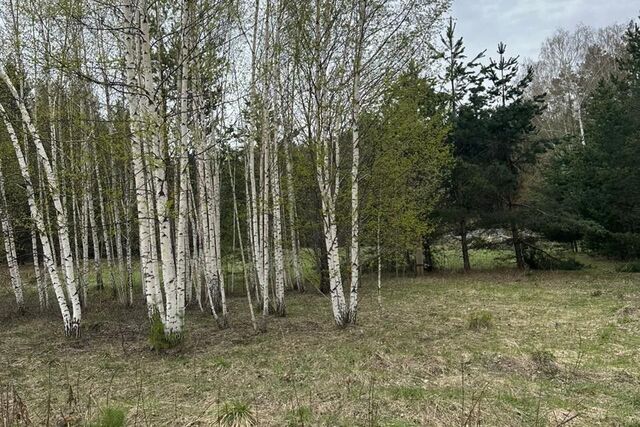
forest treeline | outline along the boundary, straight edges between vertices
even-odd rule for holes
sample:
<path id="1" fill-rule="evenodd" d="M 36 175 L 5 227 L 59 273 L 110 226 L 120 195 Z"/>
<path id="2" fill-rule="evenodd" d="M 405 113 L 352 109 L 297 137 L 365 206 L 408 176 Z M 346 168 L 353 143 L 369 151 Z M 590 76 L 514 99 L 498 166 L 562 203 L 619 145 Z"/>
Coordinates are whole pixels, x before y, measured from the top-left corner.
<path id="1" fill-rule="evenodd" d="M 41 310 L 56 304 L 67 335 L 79 334 L 83 308 L 91 305 L 91 289 L 110 289 L 119 303 L 132 305 L 142 294 L 150 318 L 169 340 L 180 339 L 188 304 L 210 312 L 220 328 L 229 327 L 227 272 L 233 270 L 243 285 L 254 330 L 266 330 L 269 315 L 286 316 L 285 289 L 305 290 L 317 286 L 329 296 L 332 317 L 338 326 L 356 323 L 361 275 L 365 264 L 379 274 L 391 264 L 414 264 L 442 235 L 457 239 L 465 269 L 471 269 L 469 237 L 478 230 L 506 230 L 518 267 L 525 269 L 540 237 L 616 257 L 634 258 L 640 250 L 637 227 L 639 171 L 634 166 L 640 134 L 640 31 L 637 25 L 560 30 L 545 42 L 537 61 L 523 61 L 502 42 L 484 52 L 468 53 L 459 37 L 446 0 L 213 0 L 35 1 L 11 0 L 2 12 L 0 171 L 0 213 L 5 253 L 18 310 L 24 309 L 23 263 L 32 269 Z M 310 267 L 318 271 L 319 283 L 310 283 L 304 272 Z"/>

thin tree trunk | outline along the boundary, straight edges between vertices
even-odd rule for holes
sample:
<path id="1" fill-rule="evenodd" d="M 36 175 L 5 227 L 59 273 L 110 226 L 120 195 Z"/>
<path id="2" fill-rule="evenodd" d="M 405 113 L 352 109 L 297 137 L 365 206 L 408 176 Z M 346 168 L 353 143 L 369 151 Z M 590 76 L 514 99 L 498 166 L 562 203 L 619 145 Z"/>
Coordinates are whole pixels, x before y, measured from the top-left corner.
<path id="1" fill-rule="evenodd" d="M 137 54 L 139 42 L 138 23 L 138 10 L 132 5 L 131 0 L 125 0 L 123 4 L 124 24 L 126 28 L 130 28 L 125 37 L 126 51 L 126 78 L 129 89 L 127 95 L 129 112 L 131 119 L 130 125 L 131 130 L 132 170 L 134 177 L 137 213 L 139 225 L 139 236 L 141 273 L 149 317 L 152 318 L 157 312 L 163 318 L 164 306 L 158 302 L 157 297 L 160 291 L 157 287 L 157 267 L 154 254 L 155 231 L 151 221 L 151 208 L 149 204 L 147 178 L 144 166 L 144 150 L 140 136 L 142 132 L 140 125 L 140 97 L 138 93 L 139 87 L 137 74 L 138 66 Z"/>
<path id="2" fill-rule="evenodd" d="M 460 222 L 460 227 L 461 245 L 463 260 L 464 271 L 468 272 L 471 268 L 470 263 L 467 237 L 466 220 L 462 219 Z"/>
<path id="3" fill-rule="evenodd" d="M 145 1 L 140 7 L 141 14 L 140 35 L 141 69 L 139 75 L 142 87 L 147 95 L 144 99 L 142 112 L 145 125 L 145 135 L 149 135 L 148 149 L 153 161 L 147 164 L 151 171 L 150 177 L 153 181 L 153 202 L 155 202 L 155 212 L 159 230 L 159 237 L 158 241 L 160 250 L 162 278 L 166 300 L 166 304 L 164 320 L 165 333 L 179 332 L 177 328 L 176 270 L 171 225 L 169 215 L 169 187 L 166 178 L 166 166 L 163 151 L 163 142 L 159 128 L 158 107 L 151 94 L 155 94 L 156 90 L 152 73 L 151 57 L 150 24 Z"/>
<path id="4" fill-rule="evenodd" d="M 94 269 L 96 280 L 96 285 L 97 289 L 103 289 L 104 285 L 102 271 L 100 249 L 100 241 L 98 236 L 97 223 L 93 198 L 90 192 L 86 192 L 85 195 L 88 212 L 89 222 L 91 229 L 91 233 L 93 249 Z"/>
<path id="5" fill-rule="evenodd" d="M 9 211 L 7 203 L 2 165 L 0 160 L 0 223 L 2 230 L 8 268 L 10 277 L 10 281 L 13 289 L 16 301 L 18 312 L 22 313 L 25 309 L 24 302 L 23 288 L 21 276 L 19 270 L 14 237 L 13 228 L 9 216 Z"/>
<path id="6" fill-rule="evenodd" d="M 39 300 L 39 305 L 41 312 L 48 307 L 48 298 L 46 286 L 40 267 L 40 260 L 37 242 L 37 231 L 34 225 L 31 225 L 30 230 L 32 250 L 32 254 L 34 271 Z"/>
<path id="7" fill-rule="evenodd" d="M 379 212 L 377 220 L 376 245 L 377 270 L 377 296 L 378 304 L 380 308 L 382 307 L 381 286 L 382 267 L 381 260 L 381 223 L 380 219 L 381 215 Z"/>
<path id="8" fill-rule="evenodd" d="M 74 333 L 75 325 L 68 307 L 65 293 L 59 278 L 57 269 L 53 259 L 53 251 L 48 237 L 43 215 L 36 202 L 35 193 L 29 172 L 27 163 L 13 127 L 10 122 L 5 110 L 2 104 L 0 104 L 0 114 L 5 124 L 16 155 L 22 176 L 25 182 L 25 187 L 27 194 L 27 198 L 31 217 L 37 229 L 42 244 L 44 261 L 56 296 L 63 320 L 65 336 Z"/>
<path id="9" fill-rule="evenodd" d="M 71 328 L 73 333 L 79 336 L 82 313 L 79 295 L 76 286 L 73 256 L 71 249 L 66 216 L 64 210 L 57 180 L 52 169 L 48 156 L 37 131 L 31 120 L 29 114 L 23 101 L 18 94 L 15 88 L 2 67 L 0 67 L 0 77 L 6 84 L 18 105 L 21 113 L 22 119 L 28 129 L 38 153 L 41 162 L 44 168 L 49 188 L 56 212 L 56 216 L 61 246 L 61 256 L 65 272 L 66 284 L 68 294 L 72 304 L 73 311 Z"/>
<path id="10" fill-rule="evenodd" d="M 104 201 L 102 184 L 99 171 L 96 153 L 94 148 L 94 167 L 98 192 L 98 200 L 99 214 L 101 226 L 103 243 L 104 243 L 108 274 L 111 281 L 111 286 L 114 296 L 119 297 L 121 291 L 118 287 L 115 276 L 113 260 L 113 249 L 110 236 L 109 225 L 107 222 L 106 209 Z"/>
<path id="11" fill-rule="evenodd" d="M 300 246 L 298 233 L 296 225 L 296 212 L 295 208 L 296 200 L 293 179 L 292 162 L 290 150 L 291 141 L 287 141 L 285 148 L 286 171 L 286 175 L 288 194 L 288 215 L 291 240 L 292 260 L 294 277 L 296 289 L 301 293 L 305 290 L 302 281 L 300 262 Z"/>
<path id="12" fill-rule="evenodd" d="M 354 325 L 357 321 L 359 276 L 360 265 L 359 250 L 359 166 L 360 159 L 359 140 L 359 129 L 358 122 L 361 108 L 360 101 L 360 82 L 362 49 L 365 14 L 365 5 L 363 1 L 358 0 L 358 21 L 355 48 L 355 52 L 351 117 L 352 147 L 351 190 L 351 244 L 350 248 L 351 270 L 351 283 L 349 305 L 349 322 Z"/>
<path id="13" fill-rule="evenodd" d="M 284 281 L 284 261 L 282 243 L 282 234 L 280 180 L 278 162 L 278 157 L 277 146 L 274 141 L 270 164 L 271 191 L 272 201 L 273 229 L 274 262 L 275 298 L 277 315 L 282 317 L 286 315 L 285 298 L 284 290 L 285 286 Z"/>
<path id="14" fill-rule="evenodd" d="M 180 145 L 177 150 L 179 154 L 178 165 L 179 191 L 178 202 L 178 221 L 176 235 L 176 293 L 175 300 L 177 315 L 174 333 L 182 333 L 185 308 L 185 288 L 187 284 L 187 270 L 189 263 L 188 234 L 188 152 L 190 136 L 188 120 L 190 104 L 189 99 L 189 75 L 190 69 L 188 35 L 190 27 L 190 2 L 185 2 L 182 11 L 182 37 L 181 56 L 182 64 L 180 86 Z"/>
<path id="15" fill-rule="evenodd" d="M 88 303 L 89 271 L 89 214 L 87 200 L 87 192 L 85 188 L 83 191 L 83 200 L 81 206 L 81 213 L 82 245 L 82 268 L 81 272 L 82 280 L 81 278 L 83 297 L 82 301 L 85 308 Z"/>
<path id="16" fill-rule="evenodd" d="M 517 267 L 521 270 L 524 270 L 526 266 L 523 255 L 522 246 L 521 240 L 518 228 L 516 223 L 512 219 L 511 224 L 512 237 Z"/>
<path id="17" fill-rule="evenodd" d="M 234 227 L 236 227 L 240 249 L 241 259 L 243 270 L 243 274 L 246 294 L 252 325 L 255 332 L 258 332 L 258 326 L 255 315 L 251 294 L 250 284 L 248 276 L 243 243 L 238 212 L 237 198 L 235 180 L 235 176 L 232 172 L 230 161 L 228 163 L 230 179 L 232 190 L 234 214 Z"/>

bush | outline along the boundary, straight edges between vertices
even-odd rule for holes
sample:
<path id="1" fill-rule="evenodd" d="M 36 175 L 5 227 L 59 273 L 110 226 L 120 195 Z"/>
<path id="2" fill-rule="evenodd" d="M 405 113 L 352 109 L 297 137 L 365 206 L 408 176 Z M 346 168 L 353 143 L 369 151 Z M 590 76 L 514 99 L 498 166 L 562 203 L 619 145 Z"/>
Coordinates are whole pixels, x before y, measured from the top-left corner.
<path id="1" fill-rule="evenodd" d="M 225 403 L 219 410 L 218 422 L 221 426 L 228 427 L 249 427 L 257 425 L 257 421 L 253 412 L 249 405 L 245 403 L 236 401 L 236 402 Z"/>
<path id="2" fill-rule="evenodd" d="M 472 313 L 469 317 L 469 329 L 475 330 L 486 329 L 490 329 L 493 325 L 493 315 L 489 312 L 483 311 Z"/>
<path id="3" fill-rule="evenodd" d="M 585 234 L 584 243 L 587 248 L 599 254 L 609 257 L 622 260 L 627 260 L 640 257 L 640 234 L 626 232 L 628 233 L 611 232 L 600 229 L 592 229 Z"/>
<path id="4" fill-rule="evenodd" d="M 574 271 L 583 269 L 586 266 L 573 258 L 558 258 L 546 253 L 541 250 L 530 248 L 526 248 L 523 252 L 524 261 L 531 270 L 557 270 Z"/>
<path id="5" fill-rule="evenodd" d="M 91 424 L 92 427 L 121 427 L 125 426 L 125 417 L 126 415 L 124 410 L 120 408 L 111 407 L 107 407 L 101 411 L 101 413 L 98 419 L 95 423 Z"/>
<path id="6" fill-rule="evenodd" d="M 151 347 L 154 351 L 159 351 L 173 348 L 180 344 L 182 340 L 182 334 L 174 334 L 166 335 L 164 329 L 163 323 L 159 313 L 155 313 L 151 320 L 149 335 L 148 339 Z"/>
<path id="7" fill-rule="evenodd" d="M 618 273 L 619 272 L 632 273 L 640 273 L 640 261 L 635 261 L 633 262 L 627 263 L 617 268 Z"/>

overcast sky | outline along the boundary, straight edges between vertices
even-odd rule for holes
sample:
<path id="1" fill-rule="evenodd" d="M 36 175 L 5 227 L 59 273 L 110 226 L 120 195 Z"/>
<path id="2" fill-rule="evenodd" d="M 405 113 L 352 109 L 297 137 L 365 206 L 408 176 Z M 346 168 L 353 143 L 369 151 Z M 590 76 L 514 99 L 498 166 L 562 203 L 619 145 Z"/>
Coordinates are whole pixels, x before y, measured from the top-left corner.
<path id="1" fill-rule="evenodd" d="M 487 48 L 487 56 L 494 55 L 498 41 L 507 43 L 507 53 L 514 56 L 536 58 L 541 42 L 558 28 L 573 29 L 577 24 L 582 23 L 595 27 L 602 27 L 616 22 L 624 24 L 640 14 L 640 0 L 453 0 L 453 15 L 457 20 L 457 35 L 464 37 L 468 57 Z"/>

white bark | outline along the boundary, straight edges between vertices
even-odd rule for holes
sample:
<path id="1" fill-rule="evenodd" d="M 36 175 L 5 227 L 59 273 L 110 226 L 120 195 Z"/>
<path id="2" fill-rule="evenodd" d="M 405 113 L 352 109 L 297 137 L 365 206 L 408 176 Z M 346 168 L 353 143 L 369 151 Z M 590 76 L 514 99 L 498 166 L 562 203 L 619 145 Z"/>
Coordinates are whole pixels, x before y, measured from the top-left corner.
<path id="1" fill-rule="evenodd" d="M 83 191 L 83 200 L 81 206 L 81 214 L 80 214 L 82 234 L 82 256 L 81 279 L 81 284 L 83 293 L 83 297 L 82 301 L 84 306 L 86 307 L 88 300 L 89 265 L 89 214 L 87 200 L 87 193 L 86 188 Z"/>
<path id="2" fill-rule="evenodd" d="M 89 223 L 90 224 L 93 249 L 94 271 L 96 278 L 96 284 L 98 289 L 103 289 L 103 279 L 101 263 L 100 246 L 100 241 L 98 235 L 98 230 L 97 221 L 92 194 L 89 192 L 85 192 L 85 204 L 87 207 Z"/>
<path id="3" fill-rule="evenodd" d="M 48 297 L 47 293 L 46 284 L 42 276 L 42 272 L 40 268 L 40 259 L 38 250 L 37 239 L 37 233 L 35 227 L 31 226 L 30 228 L 34 273 L 39 300 L 39 306 L 41 311 L 48 307 Z"/>
<path id="4" fill-rule="evenodd" d="M 332 191 L 329 179 L 329 174 L 328 170 L 330 166 L 328 152 L 328 144 L 325 142 L 320 144 L 323 149 L 318 151 L 317 168 L 316 176 L 319 184 L 323 222 L 324 241 L 327 254 L 327 258 L 330 288 L 330 295 L 335 323 L 339 326 L 343 326 L 348 319 L 347 309 L 342 282 L 337 232 L 336 215 L 335 211 L 336 195 Z M 322 137 L 322 132 L 317 133 Z"/>
<path id="5" fill-rule="evenodd" d="M 148 191 L 147 178 L 143 164 L 144 154 L 141 138 L 142 130 L 140 126 L 140 90 L 137 77 L 138 63 L 137 54 L 139 42 L 138 23 L 138 9 L 134 10 L 131 0 L 125 0 L 123 4 L 123 12 L 125 19 L 125 25 L 128 30 L 125 37 L 126 53 L 126 77 L 128 88 L 127 97 L 129 113 L 131 118 L 131 134 L 132 164 L 134 179 L 137 214 L 139 223 L 140 261 L 142 279 L 149 317 L 157 313 L 163 316 L 164 310 L 163 303 L 159 302 L 157 297 L 160 291 L 157 287 L 157 268 L 154 253 L 155 232 L 151 219 L 151 208 L 148 202 Z"/>
<path id="6" fill-rule="evenodd" d="M 56 265 L 53 260 L 53 251 L 47 233 L 43 215 L 36 202 L 34 190 L 26 160 L 13 127 L 7 116 L 6 112 L 2 104 L 0 104 L 0 114 L 6 127 L 16 155 L 22 176 L 25 182 L 25 187 L 27 194 L 27 198 L 31 217 L 38 231 L 43 251 L 43 258 L 56 296 L 63 320 L 65 335 L 70 335 L 74 330 L 75 325 L 68 307 L 66 297 L 58 273 Z"/>
<path id="7" fill-rule="evenodd" d="M 156 87 L 154 83 L 151 56 L 150 25 L 146 7 L 146 1 L 142 1 L 140 6 L 140 50 L 141 54 L 140 87 L 144 89 L 145 95 L 141 104 L 143 122 L 145 126 L 144 132 L 149 142 L 147 146 L 152 159 L 147 164 L 151 171 L 150 175 L 153 179 L 153 195 L 159 232 L 159 240 L 162 275 L 162 280 L 166 297 L 166 307 L 164 320 L 165 334 L 180 333 L 177 327 L 176 273 L 171 225 L 169 215 L 169 190 L 166 175 L 163 142 L 159 134 L 160 121 L 158 115 L 158 106 L 155 100 Z"/>
<path id="8" fill-rule="evenodd" d="M 359 166 L 360 159 L 359 141 L 359 129 L 358 122 L 361 108 L 360 101 L 360 84 L 363 41 L 364 35 L 364 27 L 366 18 L 365 13 L 365 5 L 362 0 L 358 0 L 357 5 L 357 16 L 356 35 L 353 71 L 353 83 L 351 116 L 352 148 L 351 189 L 351 245 L 350 249 L 351 269 L 351 283 L 349 305 L 349 322 L 355 324 L 357 320 L 360 259 L 359 258 Z"/>
<path id="9" fill-rule="evenodd" d="M 30 116 L 22 99 L 19 95 L 8 76 L 5 73 L 4 68 L 0 67 L 0 77 L 6 84 L 14 98 L 20 110 L 22 119 L 28 130 L 31 136 L 39 157 L 44 169 L 51 197 L 53 200 L 58 228 L 58 233 L 60 238 L 62 263 L 64 267 L 67 291 L 73 308 L 72 321 L 71 327 L 74 334 L 79 334 L 81 317 L 81 308 L 79 295 L 76 287 L 73 257 L 71 250 L 66 216 L 63 207 L 58 182 L 55 176 L 47 153 L 36 129 L 31 120 Z"/>
<path id="10" fill-rule="evenodd" d="M 182 63 L 180 89 L 180 143 L 178 149 L 178 176 L 179 180 L 178 221 L 176 233 L 176 258 L 177 266 L 175 300 L 177 315 L 174 330 L 179 333 L 182 331 L 185 307 L 185 288 L 187 284 L 187 271 L 189 264 L 188 237 L 188 182 L 189 178 L 188 171 L 188 148 L 190 144 L 190 135 L 188 122 L 189 112 L 189 73 L 190 63 L 189 59 L 190 51 L 188 43 L 190 27 L 190 17 L 189 2 L 185 2 L 182 12 L 182 36 L 181 57 Z"/>
<path id="11" fill-rule="evenodd" d="M 9 216 L 9 211 L 5 191 L 4 176 L 2 172 L 2 165 L 0 161 L 0 223 L 2 230 L 7 262 L 11 283 L 19 312 L 24 311 L 24 304 L 23 287 L 18 265 L 13 229 Z"/>
<path id="12" fill-rule="evenodd" d="M 382 306 L 381 287 L 382 268 L 381 259 L 381 240 L 380 236 L 381 232 L 380 227 L 381 227 L 380 220 L 380 214 L 378 214 L 377 223 L 376 246 L 377 270 L 377 296 L 378 304 L 380 307 Z"/>
<path id="13" fill-rule="evenodd" d="M 239 243 L 245 288 L 252 326 L 255 332 L 259 331 L 254 311 L 249 280 L 245 258 L 244 248 L 240 226 L 240 222 L 238 214 L 238 210 L 236 193 L 235 176 L 232 171 L 230 162 L 228 162 L 229 173 L 232 190 L 234 215 L 234 226 L 237 232 Z"/>
<path id="14" fill-rule="evenodd" d="M 296 289 L 300 292 L 304 291 L 301 272 L 299 256 L 300 248 L 298 233 L 296 225 L 296 212 L 295 207 L 296 203 L 295 190 L 293 182 L 293 177 L 291 153 L 290 151 L 291 141 L 287 141 L 285 148 L 286 171 L 286 175 L 288 195 L 288 214 L 291 242 L 292 264 Z"/>
<path id="15" fill-rule="evenodd" d="M 274 276 L 276 312 L 280 317 L 286 315 L 284 288 L 285 288 L 284 279 L 284 260 L 282 242 L 282 234 L 280 180 L 278 163 L 277 146 L 274 140 L 270 163 L 270 170 L 272 205 L 273 227 Z"/>

